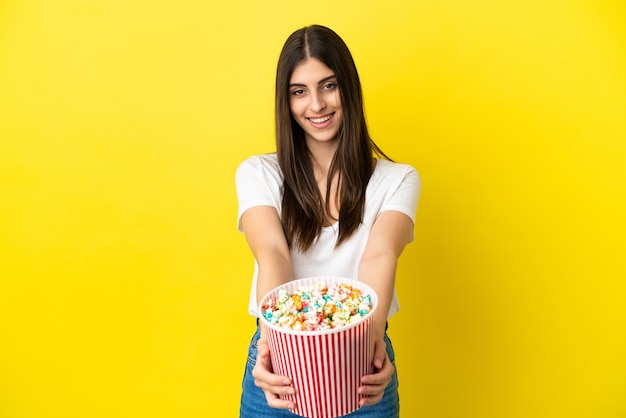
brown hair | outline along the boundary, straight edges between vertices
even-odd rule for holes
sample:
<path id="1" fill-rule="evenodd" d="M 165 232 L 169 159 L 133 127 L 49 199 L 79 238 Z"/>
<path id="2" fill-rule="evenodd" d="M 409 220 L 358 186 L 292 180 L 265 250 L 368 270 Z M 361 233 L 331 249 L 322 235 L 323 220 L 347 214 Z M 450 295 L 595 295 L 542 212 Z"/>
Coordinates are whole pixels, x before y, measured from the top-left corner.
<path id="1" fill-rule="evenodd" d="M 361 85 L 356 66 L 347 45 L 335 32 L 325 26 L 313 25 L 298 30 L 290 35 L 282 48 L 277 67 L 275 113 L 277 152 L 278 160 L 283 176 L 282 201 L 282 223 L 289 244 L 304 252 L 311 247 L 321 232 L 328 208 L 323 205 L 323 200 L 314 177 L 311 160 L 302 129 L 291 115 L 289 104 L 289 82 L 294 68 L 309 58 L 316 58 L 334 71 L 341 96 L 343 122 L 338 134 L 339 138 L 337 150 L 332 160 L 328 175 L 329 179 L 337 172 L 340 178 L 339 203 L 339 232 L 336 245 L 340 245 L 358 229 L 362 222 L 367 184 L 373 171 L 373 154 L 389 159 L 369 136 L 365 118 Z M 329 202 L 330 186 L 329 180 L 326 193 L 326 202 Z"/>

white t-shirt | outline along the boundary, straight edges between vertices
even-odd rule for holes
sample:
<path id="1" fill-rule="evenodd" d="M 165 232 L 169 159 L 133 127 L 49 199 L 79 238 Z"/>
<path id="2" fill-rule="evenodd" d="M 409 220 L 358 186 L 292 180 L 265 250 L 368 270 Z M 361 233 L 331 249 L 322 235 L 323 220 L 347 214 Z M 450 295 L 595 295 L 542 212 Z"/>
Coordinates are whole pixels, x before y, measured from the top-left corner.
<path id="1" fill-rule="evenodd" d="M 358 268 L 361 257 L 367 242 L 370 230 L 376 218 L 382 211 L 393 210 L 406 214 L 414 223 L 421 186 L 420 178 L 416 170 L 410 165 L 390 162 L 379 158 L 367 187 L 363 223 L 353 236 L 335 248 L 338 232 L 337 224 L 323 228 L 318 239 L 308 251 L 302 253 L 294 249 L 291 250 L 292 266 L 295 279 L 310 277 L 343 277 L 358 280 Z M 256 206 L 272 206 L 281 216 L 281 197 L 282 177 L 277 158 L 277 154 L 273 153 L 249 157 L 240 164 L 236 172 L 236 184 L 238 200 L 238 230 L 242 232 L 241 217 L 246 210 Z M 258 272 L 258 265 L 255 259 L 249 305 L 249 314 L 258 318 L 257 297 L 256 293 Z M 398 298 L 394 290 L 388 318 L 397 312 L 399 308 Z"/>

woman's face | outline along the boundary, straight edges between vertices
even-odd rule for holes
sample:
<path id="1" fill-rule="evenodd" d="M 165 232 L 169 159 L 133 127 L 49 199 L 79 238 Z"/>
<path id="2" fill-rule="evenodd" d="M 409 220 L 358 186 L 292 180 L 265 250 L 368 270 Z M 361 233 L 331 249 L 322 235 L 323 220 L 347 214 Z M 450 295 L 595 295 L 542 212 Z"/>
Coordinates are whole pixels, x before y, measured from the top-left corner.
<path id="1" fill-rule="evenodd" d="M 319 60 L 315 58 L 311 58 L 295 67 L 289 82 L 289 100 L 291 114 L 304 131 L 307 144 L 311 144 L 311 141 L 328 142 L 336 141 L 338 132 L 342 122 L 342 113 L 339 87 L 334 72 Z"/>

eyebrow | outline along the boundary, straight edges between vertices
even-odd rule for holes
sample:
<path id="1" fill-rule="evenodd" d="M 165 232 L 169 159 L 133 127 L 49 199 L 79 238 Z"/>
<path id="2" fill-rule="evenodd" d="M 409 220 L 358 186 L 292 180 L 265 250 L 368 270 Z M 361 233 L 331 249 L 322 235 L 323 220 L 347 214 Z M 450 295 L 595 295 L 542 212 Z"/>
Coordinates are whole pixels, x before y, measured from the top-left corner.
<path id="1" fill-rule="evenodd" d="M 336 78 L 336 75 L 334 74 L 331 75 L 326 77 L 322 79 L 317 83 L 318 85 L 322 84 L 328 80 Z M 288 85 L 290 86 L 288 87 L 306 87 L 306 84 L 292 83 Z"/>

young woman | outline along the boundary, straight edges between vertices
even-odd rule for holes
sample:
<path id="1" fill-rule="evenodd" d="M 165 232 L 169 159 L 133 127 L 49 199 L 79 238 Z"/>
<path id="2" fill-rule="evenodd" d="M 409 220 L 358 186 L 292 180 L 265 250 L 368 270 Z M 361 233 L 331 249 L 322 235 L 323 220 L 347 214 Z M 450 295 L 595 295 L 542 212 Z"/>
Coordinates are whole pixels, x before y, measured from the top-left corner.
<path id="1" fill-rule="evenodd" d="M 286 40 L 279 58 L 276 80 L 276 153 L 253 156 L 241 163 L 236 172 L 239 230 L 244 232 L 255 262 L 249 306 L 250 315 L 258 317 L 257 306 L 260 298 L 275 287 L 293 279 L 308 277 L 333 276 L 356 279 L 366 283 L 376 291 L 380 302 L 374 316 L 375 332 L 374 373 L 363 377 L 359 390 L 362 407 L 348 416 L 385 418 L 399 416 L 398 382 L 391 343 L 386 333 L 387 321 L 399 308 L 394 288 L 397 261 L 406 245 L 413 240 L 414 221 L 421 184 L 417 171 L 409 165 L 392 162 L 370 138 L 365 120 L 361 87 L 357 70 L 349 50 L 341 38 L 329 28 L 313 25 L 297 30 Z M 296 390 L 288 379 L 273 373 L 264 327 L 257 321 L 257 329 L 251 341 L 242 387 L 240 418 L 295 417 L 289 410 L 294 405 L 280 397 Z"/>

